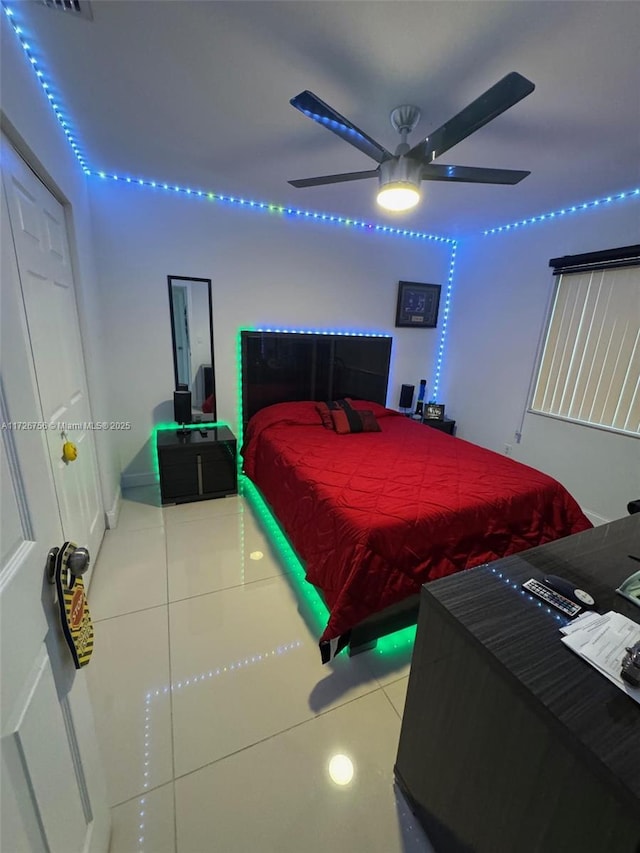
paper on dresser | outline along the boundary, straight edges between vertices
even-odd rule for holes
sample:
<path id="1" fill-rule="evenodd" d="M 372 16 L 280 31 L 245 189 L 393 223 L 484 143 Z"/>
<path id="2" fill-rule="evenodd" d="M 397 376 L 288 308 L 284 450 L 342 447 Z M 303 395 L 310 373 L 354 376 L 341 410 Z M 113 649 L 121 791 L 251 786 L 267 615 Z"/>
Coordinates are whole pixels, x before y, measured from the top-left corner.
<path id="1" fill-rule="evenodd" d="M 562 637 L 562 641 L 571 649 L 582 657 L 612 682 L 640 704 L 640 688 L 634 688 L 627 684 L 620 676 L 622 660 L 628 648 L 640 640 L 640 625 L 627 617 L 612 611 L 597 619 L 592 619 Z"/>
<path id="2" fill-rule="evenodd" d="M 608 622 L 608 614 L 601 615 L 593 611 L 585 611 L 585 612 L 560 629 L 561 633 L 567 635 L 571 634 L 578 630 L 597 627 L 600 624 Z"/>

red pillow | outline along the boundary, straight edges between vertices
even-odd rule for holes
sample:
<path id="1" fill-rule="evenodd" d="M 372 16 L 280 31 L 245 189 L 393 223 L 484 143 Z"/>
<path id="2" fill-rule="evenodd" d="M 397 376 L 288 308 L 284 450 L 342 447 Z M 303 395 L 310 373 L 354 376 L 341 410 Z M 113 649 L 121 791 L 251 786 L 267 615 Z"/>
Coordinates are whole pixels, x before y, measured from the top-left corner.
<path id="1" fill-rule="evenodd" d="M 320 403 L 316 405 L 316 409 L 322 421 L 322 425 L 327 429 L 333 430 L 334 428 L 333 422 L 329 408 L 326 403 Z"/>
<path id="2" fill-rule="evenodd" d="M 319 404 L 317 408 L 325 427 L 332 428 L 339 434 L 343 434 L 367 432 L 379 432 L 381 429 L 372 411 L 368 410 L 358 410 L 352 407 L 348 400 L 330 401 L 326 404 Z M 332 425 L 329 426 L 329 419 Z"/>

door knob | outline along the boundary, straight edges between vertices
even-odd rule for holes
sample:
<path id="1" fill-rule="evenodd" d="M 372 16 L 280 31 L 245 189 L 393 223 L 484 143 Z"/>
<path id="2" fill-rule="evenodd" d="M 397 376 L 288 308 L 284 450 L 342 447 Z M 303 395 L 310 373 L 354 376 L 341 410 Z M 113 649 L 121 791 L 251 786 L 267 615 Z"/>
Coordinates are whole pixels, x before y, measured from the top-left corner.
<path id="1" fill-rule="evenodd" d="M 68 567 L 70 572 L 74 577 L 78 577 L 84 574 L 88 570 L 90 563 L 90 555 L 88 549 L 84 547 L 77 547 L 70 555 L 67 562 Z"/>
<path id="2" fill-rule="evenodd" d="M 84 547 L 77 547 L 72 543 L 65 543 L 63 549 L 66 553 L 63 569 L 67 574 L 67 584 L 70 589 L 73 588 L 76 579 L 86 573 L 90 565 L 90 555 L 88 549 Z M 56 567 L 60 548 L 54 547 L 48 551 L 46 566 L 47 578 L 51 584 L 55 583 L 55 579 Z"/>

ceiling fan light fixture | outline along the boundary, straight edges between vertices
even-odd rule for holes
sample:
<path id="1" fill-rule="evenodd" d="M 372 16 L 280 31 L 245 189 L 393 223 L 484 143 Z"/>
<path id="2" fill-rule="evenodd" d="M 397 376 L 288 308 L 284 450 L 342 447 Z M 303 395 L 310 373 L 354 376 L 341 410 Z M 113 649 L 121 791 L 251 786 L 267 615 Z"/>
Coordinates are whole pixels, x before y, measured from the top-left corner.
<path id="1" fill-rule="evenodd" d="M 377 204 L 387 210 L 395 212 L 400 212 L 412 209 L 418 204 L 421 198 L 421 193 L 419 187 L 413 183 L 408 181 L 395 181 L 380 186 L 377 196 Z"/>
<path id="2" fill-rule="evenodd" d="M 393 212 L 401 212 L 409 210 L 415 207 L 421 199 L 421 174 L 422 168 L 420 164 L 404 156 L 396 156 L 381 163 L 379 167 L 379 187 L 377 197 L 377 204 L 386 210 Z"/>

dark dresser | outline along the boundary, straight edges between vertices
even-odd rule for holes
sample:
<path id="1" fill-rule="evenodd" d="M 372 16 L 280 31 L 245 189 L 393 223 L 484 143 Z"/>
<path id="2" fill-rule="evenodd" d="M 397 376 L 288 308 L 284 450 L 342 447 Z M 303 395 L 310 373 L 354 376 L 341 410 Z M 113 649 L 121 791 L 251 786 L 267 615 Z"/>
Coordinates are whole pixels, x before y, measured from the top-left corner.
<path id="1" fill-rule="evenodd" d="M 201 433 L 197 428 L 189 428 L 182 434 L 177 430 L 158 430 L 156 443 L 159 469 L 162 504 L 180 503 L 227 496 L 237 492 L 236 438 L 227 426 L 204 426 Z"/>
<path id="2" fill-rule="evenodd" d="M 617 585 L 640 567 L 629 555 L 640 557 L 640 518 L 638 514 L 424 586 L 395 772 L 397 783 L 439 853 L 640 853 L 640 706 L 561 642 L 559 628 L 569 620 L 520 592 L 520 584 L 531 577 L 540 579 L 546 574 L 562 575 L 593 594 L 600 612 L 615 610 L 640 623 L 640 609 L 614 592 Z"/>

